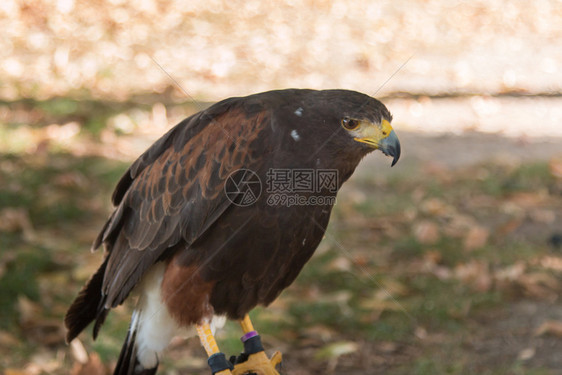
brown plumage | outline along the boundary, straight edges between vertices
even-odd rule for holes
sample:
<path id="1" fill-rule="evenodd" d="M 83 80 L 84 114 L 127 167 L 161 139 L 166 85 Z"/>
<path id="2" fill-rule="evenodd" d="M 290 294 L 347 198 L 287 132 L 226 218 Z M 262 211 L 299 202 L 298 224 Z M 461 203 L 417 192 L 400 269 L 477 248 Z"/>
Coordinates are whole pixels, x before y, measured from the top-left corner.
<path id="1" fill-rule="evenodd" d="M 68 329 L 67 340 L 72 340 L 93 320 L 96 335 L 109 310 L 121 304 L 156 264 L 163 264 L 164 271 L 159 280 L 160 300 L 178 327 L 199 323 L 216 315 L 225 315 L 231 319 L 240 319 L 258 304 L 268 305 L 293 281 L 319 244 L 328 223 L 333 202 L 290 206 L 271 203 L 268 199 L 273 193 L 267 190 L 268 170 L 337 170 L 337 189 L 348 179 L 363 156 L 377 147 L 397 160 L 400 154 L 399 144 L 389 124 L 392 116 L 381 103 L 363 94 L 342 90 L 281 90 L 225 100 L 184 120 L 162 137 L 134 162 L 118 183 L 111 199 L 116 208 L 93 244 L 94 249 L 104 244 L 105 258 L 100 268 L 83 289 L 68 311 L 65 322 Z M 245 205 L 229 199 L 224 190 L 243 183 L 241 174 L 233 174 L 234 180 L 227 180 L 232 173 L 243 168 L 254 172 L 262 183 L 261 195 L 253 204 Z M 143 362 L 135 369 L 124 363 L 135 357 L 135 324 L 144 324 L 133 319 L 133 324 L 115 373 L 154 373 Z M 324 188 L 313 192 L 299 192 L 301 196 L 335 197 L 336 191 Z"/>

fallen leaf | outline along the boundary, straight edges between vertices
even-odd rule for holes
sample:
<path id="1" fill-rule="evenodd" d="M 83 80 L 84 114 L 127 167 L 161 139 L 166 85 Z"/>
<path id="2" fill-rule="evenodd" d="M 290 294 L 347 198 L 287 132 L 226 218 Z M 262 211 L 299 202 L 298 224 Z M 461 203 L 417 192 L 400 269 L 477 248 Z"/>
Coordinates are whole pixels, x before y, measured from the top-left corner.
<path id="1" fill-rule="evenodd" d="M 27 374 L 32 375 L 48 374 L 52 374 L 59 371 L 63 365 L 62 361 L 53 355 L 51 351 L 41 346 L 31 357 L 28 364 L 25 367 Z"/>
<path id="2" fill-rule="evenodd" d="M 88 354 L 84 346 L 81 341 L 77 338 L 75 338 L 70 344 L 72 356 L 78 362 L 82 364 L 86 364 L 87 363 L 89 359 Z"/>
<path id="3" fill-rule="evenodd" d="M 341 342 L 336 342 L 325 346 L 316 352 L 315 357 L 317 359 L 324 360 L 337 358 L 343 355 L 353 353 L 358 350 L 358 344 L 354 342 L 344 341 L 339 341 Z"/>
<path id="4" fill-rule="evenodd" d="M 327 271 L 350 271 L 352 267 L 352 263 L 351 262 L 348 258 L 343 256 L 339 256 L 329 263 L 326 268 Z"/>
<path id="5" fill-rule="evenodd" d="M 28 298 L 20 294 L 17 301 L 17 306 L 19 313 L 20 322 L 25 325 L 26 324 L 33 321 L 37 316 L 41 316 L 41 307 L 36 303 L 32 301 Z"/>
<path id="6" fill-rule="evenodd" d="M 450 237 L 463 239 L 465 237 L 468 231 L 478 225 L 475 219 L 469 215 L 457 213 L 448 214 L 446 222 L 443 227 L 443 231 L 445 235 Z"/>
<path id="7" fill-rule="evenodd" d="M 562 321 L 548 320 L 544 322 L 537 328 L 537 329 L 535 333 L 536 336 L 548 335 L 551 335 L 562 338 Z"/>
<path id="8" fill-rule="evenodd" d="M 88 183 L 86 177 L 82 173 L 78 172 L 65 172 L 67 173 L 62 173 L 56 176 L 53 180 L 53 184 L 57 186 L 68 188 L 81 188 L 86 187 Z"/>
<path id="9" fill-rule="evenodd" d="M 25 240 L 33 240 L 35 237 L 35 233 L 28 213 L 26 209 L 20 208 L 12 208 L 8 207 L 1 210 L 0 213 L 0 232 L 16 232 L 20 231 L 23 233 Z"/>
<path id="10" fill-rule="evenodd" d="M 430 270 L 430 273 L 434 275 L 436 277 L 441 280 L 447 280 L 451 278 L 452 273 L 450 268 L 445 266 L 441 266 L 437 265 Z"/>
<path id="11" fill-rule="evenodd" d="M 71 375 L 104 375 L 108 373 L 107 370 L 101 361 L 100 357 L 95 353 L 90 355 L 88 362 L 84 363 L 84 364 L 77 362 L 74 366 L 71 371 Z"/>
<path id="12" fill-rule="evenodd" d="M 427 338 L 428 334 L 427 330 L 423 327 L 419 326 L 417 326 L 414 333 L 417 338 L 423 340 L 426 338 Z"/>
<path id="13" fill-rule="evenodd" d="M 474 226 L 469 230 L 464 239 L 464 243 L 463 244 L 465 249 L 471 251 L 483 247 L 487 243 L 490 233 L 488 229 L 480 226 Z"/>
<path id="14" fill-rule="evenodd" d="M 399 344 L 395 342 L 389 341 L 382 341 L 377 342 L 377 349 L 385 353 L 391 353 L 396 352 L 399 348 Z"/>
<path id="15" fill-rule="evenodd" d="M 20 314 L 20 325 L 22 332 L 26 338 L 44 346 L 58 345 L 64 343 L 64 339 L 65 335 L 63 327 L 59 319 L 46 318 L 43 313 L 40 305 L 23 296 L 18 297 L 17 307 Z"/>
<path id="16" fill-rule="evenodd" d="M 320 338 L 324 342 L 332 340 L 333 337 L 337 336 L 337 332 L 331 328 L 325 325 L 317 324 L 312 326 L 308 327 L 303 330 L 304 334 L 310 337 Z"/>
<path id="17" fill-rule="evenodd" d="M 430 251 L 426 251 L 423 255 L 423 259 L 429 263 L 430 264 L 434 264 L 432 265 L 439 264 L 442 260 L 442 255 L 440 251 L 438 250 L 428 250 Z"/>
<path id="18" fill-rule="evenodd" d="M 437 198 L 430 198 L 421 203 L 420 208 L 423 213 L 435 216 L 440 216 L 444 215 L 453 209 L 443 201 Z"/>
<path id="19" fill-rule="evenodd" d="M 470 261 L 470 262 L 458 265 L 455 269 L 455 274 L 456 278 L 469 285 L 474 289 L 482 292 L 490 290 L 492 283 L 492 277 L 490 273 L 489 266 L 487 263 L 479 261 Z"/>
<path id="20" fill-rule="evenodd" d="M 538 206 L 544 202 L 548 197 L 548 192 L 540 190 L 536 192 L 522 192 L 512 193 L 509 197 L 508 202 L 512 203 L 520 207 L 527 208 L 533 208 Z"/>
<path id="21" fill-rule="evenodd" d="M 546 256 L 540 259 L 540 264 L 543 268 L 548 269 L 554 270 L 558 272 L 562 272 L 562 257 L 556 256 Z"/>
<path id="22" fill-rule="evenodd" d="M 438 225 L 430 221 L 425 220 L 415 224 L 413 229 L 414 235 L 419 242 L 423 244 L 435 244 L 440 238 Z"/>
<path id="23" fill-rule="evenodd" d="M 380 311 L 390 310 L 391 311 L 401 311 L 402 307 L 394 300 L 382 300 L 373 299 L 365 301 L 360 303 L 360 306 L 365 309 Z"/>
<path id="24" fill-rule="evenodd" d="M 495 272 L 495 278 L 499 281 L 506 281 L 513 282 L 523 275 L 526 269 L 526 265 L 522 262 L 518 262 L 516 263 L 501 269 Z"/>
<path id="25" fill-rule="evenodd" d="M 537 298 L 543 298 L 551 300 L 558 297 L 559 284 L 558 279 L 546 273 L 538 272 L 531 273 L 522 275 L 518 278 L 518 282 L 525 290 L 530 295 Z"/>
<path id="26" fill-rule="evenodd" d="M 537 210 L 532 210 L 529 214 L 530 218 L 536 222 L 546 224 L 550 224 L 555 222 L 556 220 L 556 215 L 555 211 L 547 209 L 535 209 Z"/>
<path id="27" fill-rule="evenodd" d="M 15 336 L 8 332 L 4 331 L 0 331 L 0 347 L 9 347 L 17 345 L 19 342 L 17 338 Z"/>
<path id="28" fill-rule="evenodd" d="M 536 352 L 535 348 L 526 348 L 522 350 L 521 350 L 518 355 L 518 359 L 524 361 L 528 360 L 534 357 L 534 356 Z"/>
<path id="29" fill-rule="evenodd" d="M 519 217 L 510 220 L 504 223 L 497 228 L 495 232 L 498 236 L 502 237 L 507 235 L 513 232 L 520 227 L 524 220 L 523 218 Z"/>
<path id="30" fill-rule="evenodd" d="M 380 283 L 381 289 L 374 293 L 382 299 L 388 299 L 389 295 L 396 296 L 405 296 L 409 294 L 410 288 L 405 284 L 393 278 L 388 277 L 383 279 Z M 383 291 L 381 294 L 381 290 Z"/>

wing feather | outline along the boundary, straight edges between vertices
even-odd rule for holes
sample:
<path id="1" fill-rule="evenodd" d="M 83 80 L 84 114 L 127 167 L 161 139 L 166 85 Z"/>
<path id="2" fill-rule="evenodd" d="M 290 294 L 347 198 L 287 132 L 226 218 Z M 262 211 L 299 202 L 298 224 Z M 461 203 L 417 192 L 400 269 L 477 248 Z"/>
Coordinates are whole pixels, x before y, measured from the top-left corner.
<path id="1" fill-rule="evenodd" d="M 257 148 L 263 147 L 263 137 L 259 137 L 268 126 L 268 112 L 258 111 L 249 114 L 232 99 L 214 108 L 193 116 L 179 124 L 165 135 L 134 162 L 118 183 L 112 199 L 117 208 L 94 243 L 96 247 L 104 243 L 108 257 L 102 288 L 106 308 L 114 307 L 122 303 L 147 270 L 156 262 L 171 255 L 180 246 L 187 247 L 206 231 L 231 204 L 223 191 L 225 181 L 229 174 L 239 168 L 252 168 L 258 162 L 251 158 Z"/>

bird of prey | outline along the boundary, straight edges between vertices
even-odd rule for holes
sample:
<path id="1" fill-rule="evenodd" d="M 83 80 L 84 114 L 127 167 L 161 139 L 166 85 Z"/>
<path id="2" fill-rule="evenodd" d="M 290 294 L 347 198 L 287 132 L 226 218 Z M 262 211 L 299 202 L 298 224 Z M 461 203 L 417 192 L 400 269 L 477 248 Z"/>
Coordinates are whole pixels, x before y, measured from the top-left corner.
<path id="1" fill-rule="evenodd" d="M 208 362 L 213 374 L 278 374 L 275 366 L 281 359 L 280 353 L 268 359 L 247 314 L 257 305 L 268 305 L 293 282 L 320 242 L 326 229 L 338 189 L 352 175 L 361 158 L 376 149 L 393 158 L 392 165 L 400 158 L 400 144 L 391 124 L 392 116 L 384 105 L 374 98 L 354 91 L 287 89 L 225 99 L 180 122 L 151 146 L 129 167 L 116 186 L 112 198 L 115 208 L 91 248 L 105 247 L 103 263 L 81 291 L 69 309 L 65 318 L 68 343 L 92 322 L 94 339 L 109 311 L 122 303 L 131 295 L 139 296 L 114 374 L 155 374 L 162 351 L 174 335 L 196 331 L 209 357 Z M 223 318 L 240 321 L 243 332 L 244 352 L 237 358 L 228 361 L 213 338 L 214 326 Z"/>

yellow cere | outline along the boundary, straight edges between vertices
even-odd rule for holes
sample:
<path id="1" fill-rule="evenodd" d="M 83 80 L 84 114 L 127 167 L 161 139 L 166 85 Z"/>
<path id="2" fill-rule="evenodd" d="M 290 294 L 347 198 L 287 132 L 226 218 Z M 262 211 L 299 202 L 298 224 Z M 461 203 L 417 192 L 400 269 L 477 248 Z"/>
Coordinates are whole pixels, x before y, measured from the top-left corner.
<path id="1" fill-rule="evenodd" d="M 367 122 L 362 122 L 361 126 L 356 130 L 351 132 L 353 135 L 355 140 L 375 147 L 379 146 L 380 141 L 389 136 L 393 129 L 389 122 L 385 118 L 380 125 Z"/>

